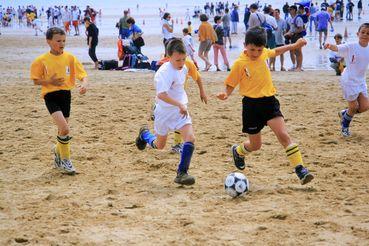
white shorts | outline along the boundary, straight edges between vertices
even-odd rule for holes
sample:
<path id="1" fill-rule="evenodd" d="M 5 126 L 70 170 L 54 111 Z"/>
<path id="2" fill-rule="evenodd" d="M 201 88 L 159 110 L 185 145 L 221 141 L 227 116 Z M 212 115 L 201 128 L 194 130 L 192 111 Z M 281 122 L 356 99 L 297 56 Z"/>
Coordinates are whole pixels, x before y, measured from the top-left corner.
<path id="1" fill-rule="evenodd" d="M 154 130 L 156 134 L 163 136 L 167 135 L 170 131 L 173 131 L 181 129 L 184 126 L 188 124 L 192 124 L 192 120 L 190 116 L 184 117 L 180 114 L 179 109 L 178 107 L 163 107 L 157 104 L 156 105 L 154 112 L 155 119 L 154 122 Z"/>
<path id="2" fill-rule="evenodd" d="M 348 101 L 355 101 L 358 97 L 361 92 L 365 97 L 368 97 L 367 87 L 366 83 L 364 83 L 360 85 L 346 85 L 341 83 L 343 94 L 344 99 Z"/>

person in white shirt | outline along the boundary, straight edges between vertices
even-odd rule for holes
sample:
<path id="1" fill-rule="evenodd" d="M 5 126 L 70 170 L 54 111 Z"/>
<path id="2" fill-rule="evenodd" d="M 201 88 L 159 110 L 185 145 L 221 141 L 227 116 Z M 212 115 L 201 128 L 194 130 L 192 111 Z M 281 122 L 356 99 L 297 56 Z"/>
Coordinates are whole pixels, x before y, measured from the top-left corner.
<path id="1" fill-rule="evenodd" d="M 332 68 L 336 71 L 336 75 L 339 76 L 342 74 L 345 64 L 344 57 L 340 56 L 337 52 L 333 51 L 330 51 L 329 54 L 329 59 L 331 63 L 330 66 Z M 336 45 L 341 45 L 342 43 L 343 38 L 341 34 L 337 33 L 334 37 L 334 39 L 336 43 Z"/>
<path id="2" fill-rule="evenodd" d="M 178 130 L 183 138 L 184 142 L 181 154 L 180 162 L 178 166 L 177 175 L 173 182 L 183 185 L 193 185 L 195 182 L 195 178 L 187 173 L 188 171 L 195 146 L 194 147 L 195 138 L 192 125 L 192 121 L 187 108 L 188 100 L 184 85 L 188 71 L 188 69 L 185 65 L 185 61 L 187 56 L 184 44 L 181 39 L 173 38 L 167 45 L 167 54 L 170 58 L 169 62 L 162 64 L 156 73 L 154 78 L 156 89 L 156 95 L 157 101 L 154 113 L 154 127 L 155 135 L 145 126 L 141 127 L 136 141 L 136 145 L 139 150 L 144 150 L 148 144 L 155 149 L 164 149 L 169 131 L 173 131 Z M 201 83 L 198 82 L 201 100 L 206 103 L 207 99 Z"/>
<path id="3" fill-rule="evenodd" d="M 75 31 L 75 36 L 81 35 L 80 34 L 79 29 L 80 13 L 76 6 L 73 6 L 72 9 L 71 13 L 72 17 L 72 23 L 74 27 Z"/>
<path id="4" fill-rule="evenodd" d="M 173 19 L 170 25 L 169 21 L 171 20 L 171 16 L 170 13 L 164 13 L 162 23 L 162 27 L 163 41 L 164 47 L 167 40 L 174 38 L 173 37 L 173 26 L 174 22 Z"/>
<path id="5" fill-rule="evenodd" d="M 184 34 L 183 41 L 183 42 L 185 46 L 187 55 L 189 56 L 194 63 L 198 70 L 198 66 L 194 56 L 195 49 L 194 48 L 194 42 L 192 37 L 189 32 L 188 28 L 184 28 L 183 31 L 183 36 Z"/>
<path id="6" fill-rule="evenodd" d="M 66 7 L 61 10 L 62 19 L 64 26 L 65 32 L 70 35 L 70 24 L 72 20 L 72 16 L 70 10 L 69 12 L 68 6 L 64 6 Z"/>
<path id="7" fill-rule="evenodd" d="M 352 43 L 337 45 L 326 43 L 323 48 L 336 52 L 340 55 L 343 56 L 346 62 L 346 67 L 343 72 L 340 81 L 344 99 L 348 102 L 348 108 L 338 112 L 341 119 L 341 135 L 348 138 L 351 134 L 349 130 L 350 122 L 355 114 L 364 112 L 369 109 L 369 102 L 366 81 L 366 72 L 369 62 L 369 23 L 365 23 L 360 26 L 357 34 L 359 41 L 358 43 Z"/>

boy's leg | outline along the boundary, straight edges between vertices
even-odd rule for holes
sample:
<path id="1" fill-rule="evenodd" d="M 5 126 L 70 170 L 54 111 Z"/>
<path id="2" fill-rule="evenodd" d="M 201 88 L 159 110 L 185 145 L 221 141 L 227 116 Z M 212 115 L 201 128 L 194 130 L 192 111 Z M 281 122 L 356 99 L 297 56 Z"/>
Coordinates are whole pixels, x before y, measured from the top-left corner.
<path id="1" fill-rule="evenodd" d="M 55 165 L 65 171 L 69 173 L 75 173 L 75 169 L 72 164 L 70 160 L 70 142 L 71 138 L 69 135 L 69 133 L 68 118 L 64 117 L 62 111 L 57 111 L 51 114 L 51 115 L 54 121 L 58 128 L 57 145 L 56 143 L 55 152 Z"/>
<path id="2" fill-rule="evenodd" d="M 236 144 L 231 147 L 231 150 L 235 166 L 239 169 L 241 170 L 245 169 L 245 163 L 244 158 L 247 153 L 260 149 L 262 144 L 261 139 L 261 134 L 260 132 L 256 134 L 249 134 L 249 140 L 244 142 L 239 145 Z"/>
<path id="3" fill-rule="evenodd" d="M 368 110 L 369 108 L 369 98 L 362 93 L 360 93 L 358 98 L 359 108 L 357 111 L 357 113 L 362 113 Z"/>
<path id="4" fill-rule="evenodd" d="M 174 180 L 175 183 L 186 185 L 191 185 L 195 183 L 195 178 L 192 176 L 188 174 L 188 171 L 195 146 L 194 145 L 195 139 L 192 124 L 186 124 L 180 129 L 179 130 L 184 140 L 183 149 L 181 155 L 180 162 L 178 166 L 177 175 L 175 179 Z"/>
<path id="5" fill-rule="evenodd" d="M 280 56 L 281 70 L 281 71 L 285 71 L 286 69 L 284 67 L 284 54 L 281 54 Z"/>
<path id="6" fill-rule="evenodd" d="M 353 101 L 348 101 L 348 109 L 341 110 L 339 113 L 339 116 L 341 120 L 341 133 L 343 137 L 348 137 L 352 134 L 351 133 L 349 129 L 350 124 L 355 114 L 358 112 L 359 108 L 359 104 L 358 99 Z"/>
<path id="7" fill-rule="evenodd" d="M 214 58 L 214 64 L 216 67 L 218 72 L 219 71 L 220 71 L 218 64 L 218 56 L 219 48 L 217 44 L 213 44 Z"/>
<path id="8" fill-rule="evenodd" d="M 287 131 L 283 117 L 275 117 L 267 122 L 268 126 L 270 127 L 277 137 L 279 141 L 286 150 L 287 157 L 291 164 L 295 169 L 295 171 L 300 180 L 302 185 L 310 182 L 314 177 L 308 170 L 308 169 L 303 166 L 302 156 L 297 144 L 293 144 L 291 140 Z"/>
<path id="9" fill-rule="evenodd" d="M 140 128 L 138 136 L 136 139 L 136 145 L 139 150 L 144 150 L 148 143 L 152 148 L 157 149 L 163 149 L 165 146 L 167 138 L 167 135 L 155 135 L 152 133 L 150 131 L 147 126 L 144 126 Z"/>

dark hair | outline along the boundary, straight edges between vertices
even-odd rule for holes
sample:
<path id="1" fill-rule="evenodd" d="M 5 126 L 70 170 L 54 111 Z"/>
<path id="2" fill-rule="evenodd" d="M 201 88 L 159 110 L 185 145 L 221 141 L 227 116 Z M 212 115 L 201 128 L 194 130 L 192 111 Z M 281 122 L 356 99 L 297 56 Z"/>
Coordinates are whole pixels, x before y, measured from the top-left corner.
<path id="1" fill-rule="evenodd" d="M 178 38 L 172 38 L 167 41 L 165 47 L 166 45 L 166 54 L 169 56 L 173 55 L 174 51 L 175 52 L 182 54 L 186 54 L 186 51 L 185 46 L 182 40 Z"/>
<path id="2" fill-rule="evenodd" d="M 250 9 L 258 10 L 256 9 L 258 9 L 258 5 L 255 3 L 254 3 L 250 5 Z"/>
<path id="3" fill-rule="evenodd" d="M 51 27 L 53 28 L 49 28 L 46 32 L 46 39 L 48 40 L 52 40 L 54 35 L 58 34 L 61 35 L 66 35 L 64 30 L 60 28 L 56 27 Z"/>
<path id="4" fill-rule="evenodd" d="M 165 14 L 164 12 L 163 19 L 167 20 L 166 19 L 170 16 L 170 13 L 166 12 Z"/>
<path id="5" fill-rule="evenodd" d="M 185 28 L 181 31 L 184 31 L 182 32 L 188 34 L 189 32 L 188 28 Z"/>
<path id="6" fill-rule="evenodd" d="M 279 13 L 280 13 L 280 9 L 276 8 L 278 9 L 273 10 L 275 11 Z"/>
<path id="7" fill-rule="evenodd" d="M 256 26 L 251 28 L 246 32 L 245 39 L 245 45 L 252 44 L 259 47 L 264 46 L 264 47 L 266 46 L 267 36 L 265 29 L 259 26 Z"/>
<path id="8" fill-rule="evenodd" d="M 269 14 L 271 10 L 271 8 L 269 7 L 265 7 L 263 10 L 263 11 L 265 14 Z"/>
<path id="9" fill-rule="evenodd" d="M 296 11 L 297 11 L 297 7 L 295 5 L 291 5 L 289 8 L 289 10 L 294 9 Z"/>
<path id="10" fill-rule="evenodd" d="M 128 19 L 127 17 L 126 23 L 129 24 L 135 24 L 135 22 L 134 18 L 130 17 Z"/>
<path id="11" fill-rule="evenodd" d="M 229 9 L 227 8 L 225 8 L 225 13 L 228 13 L 229 11 Z"/>
<path id="12" fill-rule="evenodd" d="M 215 24 L 216 23 L 220 20 L 221 20 L 221 16 L 215 16 L 214 19 Z"/>
<path id="13" fill-rule="evenodd" d="M 343 37 L 340 33 L 336 33 L 338 34 L 335 34 L 334 39 L 338 39 L 336 38 L 340 39 L 343 39 Z"/>
<path id="14" fill-rule="evenodd" d="M 91 21 L 90 16 L 89 18 L 88 16 L 84 18 L 84 22 L 86 22 L 86 21 L 90 23 L 91 23 Z"/>
<path id="15" fill-rule="evenodd" d="M 201 14 L 200 17 L 200 21 L 208 21 L 208 18 L 206 14 Z"/>
<path id="16" fill-rule="evenodd" d="M 359 33 L 361 29 L 364 28 L 369 28 L 369 23 L 364 23 L 362 24 L 361 24 L 358 30 Z"/>
<path id="17" fill-rule="evenodd" d="M 190 21 L 189 20 L 187 24 L 190 25 L 193 23 Z"/>

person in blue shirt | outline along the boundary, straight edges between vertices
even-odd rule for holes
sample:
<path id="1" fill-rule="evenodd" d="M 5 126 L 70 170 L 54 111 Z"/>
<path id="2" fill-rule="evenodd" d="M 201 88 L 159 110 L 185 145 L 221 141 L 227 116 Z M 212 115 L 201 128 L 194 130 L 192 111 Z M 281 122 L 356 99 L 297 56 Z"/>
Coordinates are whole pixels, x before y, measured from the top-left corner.
<path id="1" fill-rule="evenodd" d="M 236 6 L 235 5 L 231 13 L 232 30 L 231 34 L 237 34 L 237 24 L 239 21 L 238 7 Z"/>
<path id="2" fill-rule="evenodd" d="M 140 53 L 141 52 L 141 48 L 143 45 L 139 44 L 141 43 L 137 41 L 140 39 L 142 39 L 142 35 L 143 33 L 141 29 L 135 24 L 135 22 L 134 18 L 130 17 L 127 19 L 127 23 L 129 28 L 129 37 L 132 39 L 133 43 Z"/>

